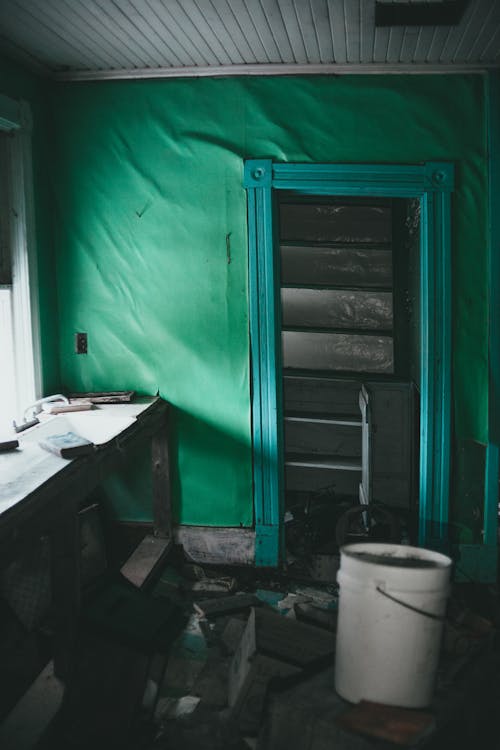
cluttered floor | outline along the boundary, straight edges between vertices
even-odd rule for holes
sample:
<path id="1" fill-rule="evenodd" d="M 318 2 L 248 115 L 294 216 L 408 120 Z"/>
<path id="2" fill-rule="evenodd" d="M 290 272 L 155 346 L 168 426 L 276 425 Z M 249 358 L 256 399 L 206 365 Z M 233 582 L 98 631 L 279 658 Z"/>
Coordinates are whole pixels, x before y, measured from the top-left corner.
<path id="1" fill-rule="evenodd" d="M 187 558 L 181 546 L 173 548 L 156 579 L 140 589 L 131 583 L 118 567 L 108 566 L 87 586 L 83 602 L 76 657 L 65 692 L 51 670 L 48 639 L 50 627 L 45 623 L 21 637 L 10 608 L 2 601 L 3 642 L 0 705 L 3 719 L 2 747 L 24 748 L 29 716 L 17 714 L 10 704 L 16 683 L 22 682 L 23 663 L 27 661 L 38 678 L 38 699 L 46 725 L 35 746 L 40 750 L 98 748 L 188 750 L 326 750 L 364 750 L 411 746 L 429 749 L 500 748 L 496 717 L 500 696 L 500 653 L 497 629 L 500 622 L 500 603 L 496 588 L 471 584 L 454 587 L 448 607 L 433 702 L 424 710 L 406 709 L 366 702 L 351 704 L 339 697 L 334 688 L 335 639 L 339 594 L 335 582 L 339 559 L 334 555 L 318 555 L 306 569 L 292 565 L 280 574 L 245 568 L 219 568 L 197 565 Z M 58 706 L 50 707 L 51 695 Z"/>

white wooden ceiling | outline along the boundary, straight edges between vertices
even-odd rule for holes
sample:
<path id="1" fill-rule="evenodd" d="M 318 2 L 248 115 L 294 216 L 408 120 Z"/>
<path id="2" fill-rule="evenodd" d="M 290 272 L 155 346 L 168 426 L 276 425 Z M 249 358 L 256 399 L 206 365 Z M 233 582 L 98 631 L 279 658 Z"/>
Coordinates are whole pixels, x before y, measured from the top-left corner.
<path id="1" fill-rule="evenodd" d="M 469 0 L 459 24 L 444 26 L 375 26 L 375 0 L 0 0 L 0 51 L 48 75 L 67 78 L 132 77 L 175 75 L 254 74 L 274 72 L 378 72 L 385 69 L 422 71 L 500 67 L 500 0 Z M 400 5 L 422 4 L 422 0 L 380 0 Z M 442 3 L 446 0 L 429 0 L 428 5 Z"/>

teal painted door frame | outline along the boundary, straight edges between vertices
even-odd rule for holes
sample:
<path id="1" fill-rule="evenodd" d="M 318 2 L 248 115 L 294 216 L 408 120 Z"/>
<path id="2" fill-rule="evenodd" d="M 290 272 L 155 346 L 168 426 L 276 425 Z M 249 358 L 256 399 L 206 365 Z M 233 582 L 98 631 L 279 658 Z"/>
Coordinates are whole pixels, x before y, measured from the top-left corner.
<path id="1" fill-rule="evenodd" d="M 434 548 L 447 547 L 451 441 L 451 219 L 450 195 L 454 186 L 454 167 L 448 163 L 426 163 L 421 165 L 295 164 L 274 163 L 270 160 L 249 160 L 245 162 L 244 183 L 248 196 L 250 329 L 252 369 L 252 416 L 254 471 L 254 500 L 256 535 L 255 565 L 274 567 L 280 564 L 284 552 L 283 537 L 284 494 L 281 389 L 281 334 L 279 296 L 279 254 L 275 251 L 276 213 L 273 209 L 274 191 L 285 190 L 304 195 L 359 196 L 405 198 L 418 198 L 421 206 L 421 240 L 420 244 L 421 304 L 420 336 L 421 340 L 420 484 L 419 501 L 419 543 Z"/>
<path id="2" fill-rule="evenodd" d="M 491 71 L 485 79 L 486 90 L 489 163 L 489 181 L 488 232 L 489 236 L 488 271 L 488 352 L 489 363 L 488 424 L 488 442 L 486 448 L 483 515 L 483 544 L 459 544 L 459 566 L 457 570 L 457 578 L 464 581 L 495 582 L 497 578 L 498 550 L 498 513 L 499 491 L 500 449 L 500 73 Z"/>
<path id="3" fill-rule="evenodd" d="M 489 401 L 488 438 L 485 473 L 484 524 L 484 535 L 478 558 L 478 568 L 466 571 L 469 577 L 473 576 L 477 580 L 492 582 L 497 578 L 499 480 L 500 454 L 500 75 L 497 71 L 488 74 L 486 82 L 487 91 L 489 171 L 489 286 L 488 290 L 489 306 Z"/>

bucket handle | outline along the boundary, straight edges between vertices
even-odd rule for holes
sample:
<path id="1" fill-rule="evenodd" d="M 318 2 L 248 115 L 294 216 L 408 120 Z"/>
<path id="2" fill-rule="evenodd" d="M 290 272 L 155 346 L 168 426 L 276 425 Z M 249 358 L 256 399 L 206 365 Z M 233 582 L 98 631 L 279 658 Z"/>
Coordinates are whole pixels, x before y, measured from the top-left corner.
<path id="1" fill-rule="evenodd" d="M 381 586 L 377 586 L 376 590 L 381 594 L 392 601 L 412 611 L 434 620 L 442 622 L 446 621 L 446 616 L 437 615 L 426 611 L 401 600 L 393 596 L 384 590 Z"/>

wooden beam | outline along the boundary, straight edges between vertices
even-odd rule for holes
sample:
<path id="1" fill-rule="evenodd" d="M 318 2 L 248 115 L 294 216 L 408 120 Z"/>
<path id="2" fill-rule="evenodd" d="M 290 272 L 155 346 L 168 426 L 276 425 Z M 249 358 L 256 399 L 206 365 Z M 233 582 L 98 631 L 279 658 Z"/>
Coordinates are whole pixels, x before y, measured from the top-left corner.
<path id="1" fill-rule="evenodd" d="M 165 424 L 152 436 L 152 465 L 153 487 L 153 513 L 155 534 L 165 538 L 171 538 L 172 532 L 172 516 L 171 483 L 169 445 L 167 431 L 167 423 L 165 419 Z"/>
<path id="2" fill-rule="evenodd" d="M 73 503 L 68 503 L 68 509 L 60 518 L 51 531 L 51 574 L 52 596 L 55 622 L 54 645 L 54 671 L 59 678 L 67 679 L 70 674 L 76 641 L 77 620 L 80 607 L 80 558 L 81 554 L 78 513 Z"/>
<path id="3" fill-rule="evenodd" d="M 390 74 L 419 75 L 484 73 L 488 70 L 498 68 L 498 62 L 483 62 L 482 63 L 424 64 L 412 63 L 408 64 L 400 63 L 349 63 L 345 64 L 339 63 L 303 64 L 299 63 L 257 64 L 167 67 L 101 70 L 75 71 L 52 73 L 52 78 L 57 81 L 122 80 L 145 79 L 218 77 L 238 76 L 315 75 L 371 75 Z"/>
<path id="4" fill-rule="evenodd" d="M 164 538 L 152 535 L 147 535 L 140 543 L 129 558 L 121 568 L 121 574 L 134 585 L 139 588 L 147 587 L 147 583 L 153 579 L 160 566 L 165 559 L 172 546 L 172 538 Z"/>

